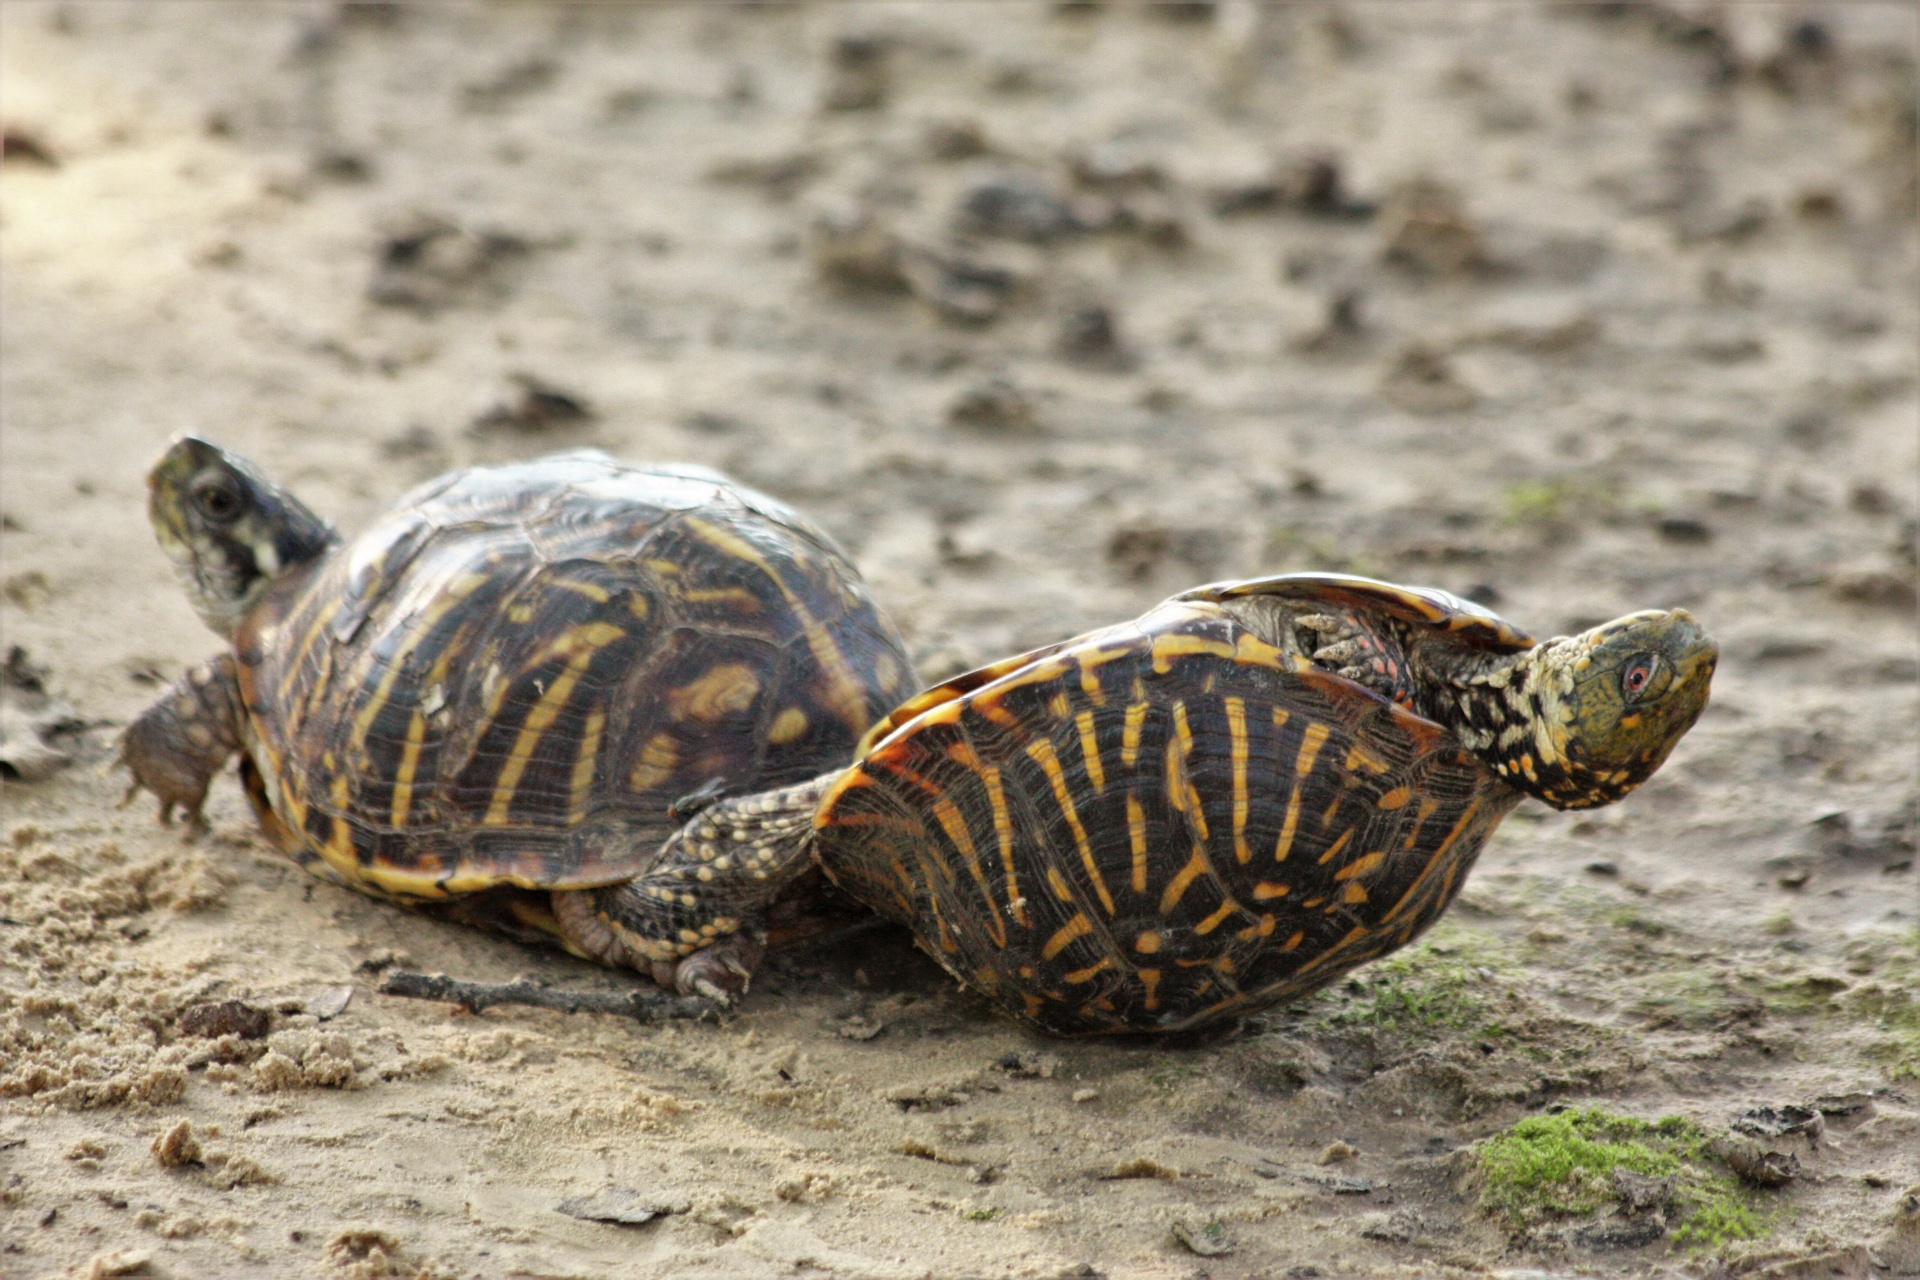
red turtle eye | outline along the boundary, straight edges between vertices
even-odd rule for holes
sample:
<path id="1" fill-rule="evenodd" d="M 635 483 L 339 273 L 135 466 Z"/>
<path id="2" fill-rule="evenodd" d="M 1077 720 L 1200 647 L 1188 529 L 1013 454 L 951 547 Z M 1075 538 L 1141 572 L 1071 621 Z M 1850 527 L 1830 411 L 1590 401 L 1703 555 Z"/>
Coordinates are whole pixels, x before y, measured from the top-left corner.
<path id="1" fill-rule="evenodd" d="M 1656 659 L 1651 655 L 1642 655 L 1629 664 L 1622 677 L 1622 686 L 1625 692 L 1630 695 L 1637 694 L 1644 690 L 1652 678 L 1655 670 Z"/>

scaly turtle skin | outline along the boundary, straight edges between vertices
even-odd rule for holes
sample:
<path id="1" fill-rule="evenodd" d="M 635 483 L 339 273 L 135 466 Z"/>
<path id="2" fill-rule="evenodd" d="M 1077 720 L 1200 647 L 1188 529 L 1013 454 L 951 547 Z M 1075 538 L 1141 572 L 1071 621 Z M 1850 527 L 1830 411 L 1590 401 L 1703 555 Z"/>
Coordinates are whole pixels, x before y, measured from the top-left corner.
<path id="1" fill-rule="evenodd" d="M 1651 775 L 1704 708 L 1718 649 L 1685 611 L 1640 613 L 1542 644 L 1487 611 L 1443 593 L 1330 574 L 1303 574 L 1205 586 L 1173 598 L 1139 619 L 963 675 L 907 701 L 876 727 L 851 770 L 772 796 L 728 801 L 700 816 L 708 847 L 813 807 L 813 855 L 831 881 L 884 916 L 911 927 L 922 947 L 954 975 L 1032 1025 L 1052 1033 L 1166 1032 L 1190 1028 L 1302 996 L 1413 939 L 1446 909 L 1493 828 L 1527 794 L 1568 810 L 1614 802 Z"/>
<path id="2" fill-rule="evenodd" d="M 235 750 L 260 820 L 283 850 L 318 876 L 410 905 L 451 904 L 451 913 L 518 932 L 546 931 L 580 954 L 634 965 L 682 988 L 722 998 L 743 986 L 757 952 L 758 909 L 806 866 L 789 859 L 777 866 L 747 845 L 726 865 L 741 879 L 738 909 L 717 893 L 690 924 L 681 902 L 648 892 L 665 844 L 695 807 L 722 794 L 785 786 L 846 764 L 865 729 L 914 687 L 909 657 L 851 565 L 829 538 L 788 508 L 702 468 L 640 468 L 588 450 L 516 465 L 455 471 L 418 489 L 349 542 L 244 460 L 197 439 L 180 438 L 150 473 L 152 524 L 203 618 L 233 646 L 182 679 L 128 728 L 122 751 L 136 781 L 198 826 L 208 783 Z"/>

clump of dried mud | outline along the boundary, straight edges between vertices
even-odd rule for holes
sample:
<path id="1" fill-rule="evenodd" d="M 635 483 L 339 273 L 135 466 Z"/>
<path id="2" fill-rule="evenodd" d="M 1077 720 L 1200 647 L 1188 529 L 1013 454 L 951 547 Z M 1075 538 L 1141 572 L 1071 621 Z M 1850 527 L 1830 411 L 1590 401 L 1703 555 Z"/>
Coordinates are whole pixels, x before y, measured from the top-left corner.
<path id="1" fill-rule="evenodd" d="M 1920 1270 L 1920 938 L 1917 934 L 1915 20 L 1899 6 L 1217 4 L 703 6 L 8 4 L 0 14 L 3 608 L 10 656 L 0 697 L 0 1273 L 30 1275 L 1292 1276 L 1481 1273 L 1876 1275 Z M 719 466 L 809 509 L 851 548 L 932 678 L 1117 619 L 1207 578 L 1311 567 L 1446 586 L 1547 635 L 1640 607 L 1687 606 L 1724 642 L 1713 706 L 1654 781 L 1619 807 L 1579 816 L 1520 808 L 1430 939 L 1313 1000 L 1206 1038 L 1159 1044 L 1041 1042 L 999 1020 L 886 931 L 775 959 L 725 1025 L 673 1027 L 509 1008 L 474 1016 L 376 994 L 389 966 L 614 990 L 628 980 L 312 883 L 265 847 L 225 782 L 198 845 L 116 803 L 110 736 L 167 679 L 211 650 L 145 529 L 140 474 L 171 432 L 190 428 L 244 450 L 349 530 L 441 468 L 580 445 Z"/>

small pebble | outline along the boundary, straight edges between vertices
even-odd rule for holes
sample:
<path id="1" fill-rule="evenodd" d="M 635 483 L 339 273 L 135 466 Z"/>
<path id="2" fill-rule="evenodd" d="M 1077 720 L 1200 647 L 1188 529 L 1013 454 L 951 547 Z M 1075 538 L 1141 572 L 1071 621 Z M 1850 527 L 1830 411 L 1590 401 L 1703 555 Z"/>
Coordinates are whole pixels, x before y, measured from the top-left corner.
<path id="1" fill-rule="evenodd" d="M 1071 1101 L 1077 1104 L 1091 1101 L 1100 1097 L 1098 1089 L 1088 1088 L 1082 1088 L 1071 1092 Z"/>

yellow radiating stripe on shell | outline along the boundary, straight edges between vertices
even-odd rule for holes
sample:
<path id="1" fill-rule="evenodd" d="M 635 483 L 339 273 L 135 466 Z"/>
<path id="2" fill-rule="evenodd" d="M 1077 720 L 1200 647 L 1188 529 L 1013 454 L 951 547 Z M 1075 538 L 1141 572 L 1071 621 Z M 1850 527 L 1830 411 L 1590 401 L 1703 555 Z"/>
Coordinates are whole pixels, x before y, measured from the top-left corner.
<path id="1" fill-rule="evenodd" d="M 1233 786 L 1233 828 L 1235 855 L 1241 865 L 1249 863 L 1252 855 L 1245 839 L 1245 828 L 1248 816 L 1249 802 L 1247 786 L 1247 770 L 1249 749 L 1244 700 L 1230 695 L 1224 702 L 1229 727 Z"/>
<path id="2" fill-rule="evenodd" d="M 1345 881 L 1366 873 L 1381 864 L 1387 855 L 1379 850 L 1365 854 L 1338 870 L 1334 877 L 1336 881 Z"/>
<path id="3" fill-rule="evenodd" d="M 1281 830 L 1277 838 L 1273 861 L 1283 862 L 1289 855 L 1296 832 L 1301 802 L 1301 788 L 1296 784 L 1290 791 L 1288 802 L 1283 818 Z"/>
<path id="4" fill-rule="evenodd" d="M 600 603 L 607 603 L 611 598 L 611 593 L 605 588 L 595 583 L 565 578 L 550 578 L 547 583 L 550 587 L 575 593 Z"/>
<path id="5" fill-rule="evenodd" d="M 1197 846 L 1190 859 L 1168 884 L 1160 900 L 1159 910 L 1162 915 L 1171 914 L 1195 879 L 1207 870 L 1207 864 Z"/>
<path id="6" fill-rule="evenodd" d="M 691 533 L 727 554 L 760 568 L 778 587 L 799 624 L 808 646 L 828 682 L 827 701 L 856 733 L 863 733 L 868 726 L 865 692 L 849 672 L 847 660 L 823 624 L 814 618 L 799 596 L 751 543 L 719 526 L 695 516 L 688 516 L 685 523 Z"/>
<path id="7" fill-rule="evenodd" d="M 410 810 L 415 775 L 424 740 L 426 725 L 425 717 L 416 709 L 410 720 L 401 758 L 396 769 L 390 817 L 390 824 L 397 829 L 405 828 Z"/>
<path id="8" fill-rule="evenodd" d="M 1339 855 L 1354 837 L 1355 829 L 1350 827 L 1342 833 L 1316 861 L 1323 865 L 1329 862 Z"/>
<path id="9" fill-rule="evenodd" d="M 1082 752 L 1088 775 L 1097 793 L 1104 794 L 1105 784 L 1104 768 L 1094 729 L 1093 714 L 1091 710 L 1081 710 L 1075 717 Z"/>
<path id="10" fill-rule="evenodd" d="M 671 731 L 662 731 L 653 735 L 643 747 L 628 779 L 629 789 L 635 793 L 650 790 L 671 777 L 678 761 L 678 745 Z"/>
<path id="11" fill-rule="evenodd" d="M 593 784 L 597 757 L 606 718 L 605 709 L 595 708 L 588 716 L 572 773 L 570 791 L 569 825 L 574 825 L 585 819 Z"/>
<path id="12" fill-rule="evenodd" d="M 1412 795 L 1410 788 L 1403 785 L 1392 789 L 1381 796 L 1375 803 L 1375 807 L 1380 810 L 1387 811 L 1396 810 L 1408 803 Z"/>
<path id="13" fill-rule="evenodd" d="M 1358 767 L 1363 768 L 1377 775 L 1386 773 L 1391 766 L 1361 745 L 1356 743 L 1349 748 L 1343 766 L 1350 771 Z"/>
<path id="14" fill-rule="evenodd" d="M 1111 916 L 1115 909 L 1113 900 L 1093 856 L 1085 829 L 1077 813 L 1061 767 L 1050 742 L 1040 738 L 1027 746 L 1027 754 L 1039 764 L 1048 777 L 1058 805 L 1066 819 L 1075 841 L 1084 868 L 1106 913 Z"/>
<path id="15" fill-rule="evenodd" d="M 1063 976 L 1063 982 L 1069 985 L 1082 985 L 1101 973 L 1115 966 L 1115 962 L 1111 956 L 1102 958 L 1092 965 L 1068 973 Z"/>
<path id="16" fill-rule="evenodd" d="M 1158 1009 L 1157 986 L 1162 976 L 1160 970 L 1143 969 L 1136 971 L 1144 990 L 1144 1007 L 1149 1010 Z"/>
<path id="17" fill-rule="evenodd" d="M 1144 720 L 1149 712 L 1151 706 L 1142 700 L 1127 705 L 1124 719 L 1121 760 L 1124 768 L 1131 768 L 1137 759 Z"/>
<path id="18" fill-rule="evenodd" d="M 1151 646 L 1152 665 L 1156 674 L 1167 674 L 1176 660 L 1184 656 L 1205 655 L 1233 659 L 1236 655 L 1235 645 L 1195 634 L 1161 634 L 1153 638 Z"/>
<path id="19" fill-rule="evenodd" d="M 1290 891 L 1290 886 L 1282 883 L 1261 881 L 1255 884 L 1253 891 L 1253 896 L 1256 901 L 1265 901 L 1286 896 Z"/>
<path id="20" fill-rule="evenodd" d="M 1025 909 L 1025 900 L 1019 890 L 1013 851 L 1013 834 L 1009 811 L 1001 781 L 999 769 L 987 765 L 978 770 L 987 789 L 1007 890 L 1007 909 L 1022 928 L 1032 928 Z"/>
<path id="21" fill-rule="evenodd" d="M 685 590 L 677 595 L 682 602 L 704 604 L 724 602 L 735 605 L 744 605 L 747 611 L 758 611 L 760 604 L 759 598 L 745 588 L 737 587 Z"/>
<path id="22" fill-rule="evenodd" d="M 627 634 L 609 623 L 596 622 L 568 629 L 554 640 L 536 662 L 566 656 L 567 666 L 544 692 L 525 720 L 498 778 L 483 825 L 505 825 L 512 799 L 538 742 L 564 708 L 580 678 L 598 650 Z"/>
<path id="23" fill-rule="evenodd" d="M 1126 798 L 1126 809 L 1128 821 L 1132 861 L 1132 886 L 1135 892 L 1145 894 L 1148 884 L 1148 851 L 1145 814 L 1137 798 L 1130 792 Z"/>
<path id="24" fill-rule="evenodd" d="M 1049 938 L 1042 948 L 1041 955 L 1044 960 L 1051 960 L 1075 940 L 1091 932 L 1093 927 L 1089 918 L 1083 913 L 1077 913 Z"/>
<path id="25" fill-rule="evenodd" d="M 991 908 L 993 901 L 985 871 L 965 820 L 955 805 L 944 795 L 934 800 L 933 808 L 935 815 L 950 840 L 965 859 L 967 868 L 977 884 L 986 904 Z M 1007 944 L 1007 936 L 997 910 L 988 910 L 984 915 L 987 927 L 997 947 L 1004 949 Z"/>
<path id="26" fill-rule="evenodd" d="M 1230 900 L 1223 902 L 1216 910 L 1195 926 L 1194 933 L 1202 936 L 1209 934 L 1237 910 L 1236 904 Z"/>
<path id="27" fill-rule="evenodd" d="M 458 602 L 455 598 L 443 597 L 435 601 L 388 658 L 388 666 L 368 702 L 355 717 L 350 741 L 355 752 L 363 751 L 374 720 L 388 704 L 393 686 L 406 667 L 408 657 L 433 631 L 437 625 Z"/>
<path id="28" fill-rule="evenodd" d="M 1329 726 L 1315 721 L 1306 727 L 1295 765 L 1296 778 L 1304 779 L 1310 775 L 1317 761 L 1318 754 L 1330 733 Z"/>
<path id="29" fill-rule="evenodd" d="M 1177 701 L 1172 705 L 1176 734 L 1167 746 L 1167 767 L 1166 784 L 1169 800 L 1176 809 L 1187 814 L 1201 840 L 1209 840 L 1209 830 L 1199 795 L 1190 778 L 1185 763 L 1192 753 L 1193 737 L 1187 718 L 1185 703 Z"/>
<path id="30" fill-rule="evenodd" d="M 1379 923 L 1383 926 L 1396 919 L 1411 902 L 1435 869 L 1444 863 L 1447 854 L 1477 815 L 1482 805 L 1482 796 L 1475 795 L 1421 871 L 1393 907 L 1380 918 Z"/>

